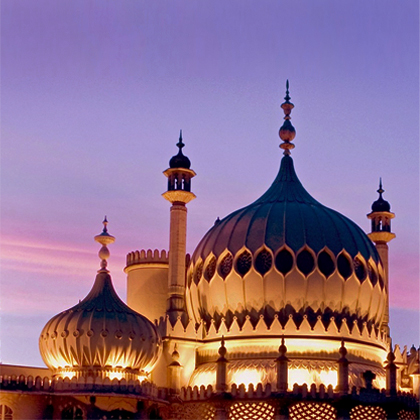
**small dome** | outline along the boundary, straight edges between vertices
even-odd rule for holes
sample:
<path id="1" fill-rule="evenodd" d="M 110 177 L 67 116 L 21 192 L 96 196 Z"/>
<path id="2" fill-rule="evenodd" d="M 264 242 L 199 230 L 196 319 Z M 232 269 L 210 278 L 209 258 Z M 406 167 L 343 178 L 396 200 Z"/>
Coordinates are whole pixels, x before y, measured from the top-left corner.
<path id="1" fill-rule="evenodd" d="M 170 160 L 169 164 L 170 168 L 177 168 L 190 169 L 191 163 L 188 157 L 184 156 L 181 150 L 182 149 L 180 149 L 178 154 L 172 157 Z"/>
<path id="2" fill-rule="evenodd" d="M 191 163 L 188 157 L 184 155 L 183 156 L 182 149 L 185 145 L 183 144 L 182 137 L 182 129 L 180 133 L 179 141 L 177 144 L 179 150 L 178 154 L 174 156 L 170 159 L 169 166 L 171 168 L 175 168 L 190 169 Z"/>
<path id="3" fill-rule="evenodd" d="M 46 324 L 41 333 L 39 341 L 40 352 L 45 364 L 58 376 L 96 376 L 103 377 L 133 379 L 146 375 L 151 371 L 158 360 L 161 350 L 161 339 L 155 325 L 146 318 L 128 307 L 118 296 L 112 284 L 111 276 L 106 268 L 106 258 L 110 255 L 106 245 L 113 242 L 114 238 L 107 234 L 106 223 L 102 234 L 94 238 L 104 245 L 99 253 L 102 268 L 98 272 L 93 287 L 85 299 L 78 304 L 56 315 Z"/>
<path id="4" fill-rule="evenodd" d="M 92 372 L 103 373 L 107 376 L 107 371 L 117 370 L 123 373 L 136 375 L 149 373 L 157 361 L 161 350 L 161 340 L 155 326 L 146 318 L 131 309 L 121 301 L 115 291 L 109 274 L 102 272 L 97 275 L 92 289 L 85 299 L 75 306 L 60 313 L 52 318 L 45 326 L 42 331 L 39 342 L 41 355 L 44 361 L 51 370 L 59 375 L 70 370 L 84 376 Z"/>
<path id="5" fill-rule="evenodd" d="M 382 180 L 380 179 L 379 189 L 377 191 L 379 194 L 379 198 L 372 204 L 371 208 L 373 212 L 390 212 L 391 205 L 390 207 L 390 203 L 383 199 L 382 195 L 385 191 L 382 187 Z"/>
<path id="6" fill-rule="evenodd" d="M 385 200 L 381 197 L 372 204 L 372 208 L 371 206 L 373 212 L 390 212 L 390 203 Z"/>

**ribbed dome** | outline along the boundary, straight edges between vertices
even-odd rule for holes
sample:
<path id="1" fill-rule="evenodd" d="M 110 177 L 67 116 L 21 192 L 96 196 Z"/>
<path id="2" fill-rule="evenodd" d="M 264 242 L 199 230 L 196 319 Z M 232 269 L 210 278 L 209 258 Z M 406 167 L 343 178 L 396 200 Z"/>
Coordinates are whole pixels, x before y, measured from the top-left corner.
<path id="1" fill-rule="evenodd" d="M 341 214 L 320 204 L 304 189 L 295 172 L 292 158 L 286 154 L 282 160 L 279 172 L 274 182 L 263 196 L 248 206 L 234 212 L 215 224 L 206 234 L 197 247 L 192 257 L 188 273 L 188 294 L 187 301 L 197 321 L 225 318 L 231 318 L 235 315 L 240 319 L 249 314 L 257 322 L 259 314 L 271 320 L 275 314 L 286 319 L 290 314 L 325 315 L 370 322 L 378 324 L 382 316 L 386 293 L 383 288 L 383 271 L 376 249 L 365 233 L 353 222 Z"/>
<path id="2" fill-rule="evenodd" d="M 104 228 L 101 234 L 95 236 L 95 240 L 103 245 L 99 252 L 101 265 L 92 288 L 88 295 L 78 304 L 56 315 L 46 324 L 41 333 L 39 341 L 40 353 L 47 366 L 58 376 L 84 376 L 136 379 L 149 373 L 157 362 L 161 351 L 161 338 L 154 324 L 145 317 L 131 309 L 119 298 L 112 284 L 111 277 L 107 268 L 107 260 L 109 256 L 107 245 L 113 243 L 115 238 L 108 234 L 107 227 L 108 222 L 106 216 L 103 222 Z"/>
<path id="3" fill-rule="evenodd" d="M 58 374 L 65 371 L 71 370 L 81 375 L 96 373 L 95 376 L 115 368 L 119 371 L 132 374 L 148 373 L 157 362 L 161 349 L 161 340 L 155 326 L 146 318 L 131 309 L 120 300 L 113 287 L 110 275 L 104 271 L 97 274 L 94 285 L 85 299 L 73 307 L 53 317 L 45 326 L 42 331 L 39 342 L 41 355 L 48 367 Z"/>

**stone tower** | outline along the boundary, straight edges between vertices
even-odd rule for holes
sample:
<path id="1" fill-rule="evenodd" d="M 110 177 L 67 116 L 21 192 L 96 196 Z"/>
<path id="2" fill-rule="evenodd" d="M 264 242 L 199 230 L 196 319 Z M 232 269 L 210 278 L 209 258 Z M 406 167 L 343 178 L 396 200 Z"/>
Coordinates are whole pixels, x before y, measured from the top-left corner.
<path id="1" fill-rule="evenodd" d="M 161 195 L 172 204 L 170 211 L 170 236 L 168 286 L 167 314 L 171 323 L 175 323 L 178 317 L 185 314 L 185 284 L 186 262 L 186 236 L 187 214 L 186 204 L 196 197 L 191 191 L 191 179 L 197 174 L 190 168 L 191 164 L 189 159 L 183 154 L 182 149 L 184 146 L 181 129 L 179 140 L 177 145 L 179 149 L 178 154 L 172 157 L 169 163 L 169 168 L 163 172 L 168 179 L 168 186 L 167 191 Z"/>
<path id="2" fill-rule="evenodd" d="M 374 242 L 381 259 L 384 268 L 385 276 L 384 280 L 387 293 L 387 303 L 383 323 L 383 327 L 389 337 L 389 281 L 388 242 L 395 238 L 395 234 L 391 232 L 391 221 L 396 215 L 390 211 L 390 206 L 389 202 L 385 201 L 382 196 L 384 190 L 382 187 L 382 181 L 380 178 L 379 188 L 377 191 L 379 194 L 379 198 L 371 205 L 372 212 L 366 216 L 371 220 L 371 233 L 368 234 L 369 238 Z"/>

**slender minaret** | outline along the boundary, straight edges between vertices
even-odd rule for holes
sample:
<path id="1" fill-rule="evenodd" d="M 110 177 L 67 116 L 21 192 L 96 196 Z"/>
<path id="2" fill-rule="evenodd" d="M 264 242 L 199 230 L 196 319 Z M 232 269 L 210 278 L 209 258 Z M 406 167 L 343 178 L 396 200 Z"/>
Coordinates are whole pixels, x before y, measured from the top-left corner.
<path id="1" fill-rule="evenodd" d="M 178 154 L 172 157 L 169 163 L 169 167 L 164 173 L 168 180 L 168 190 L 162 194 L 165 199 L 172 203 L 170 211 L 170 237 L 169 260 L 169 270 L 168 279 L 169 281 L 167 311 L 171 323 L 175 323 L 178 317 L 182 315 L 185 311 L 185 300 L 184 302 L 185 290 L 186 256 L 186 235 L 187 213 L 186 204 L 196 197 L 191 191 L 191 179 L 197 174 L 190 167 L 190 160 L 181 152 L 184 145 L 182 139 L 182 131 L 181 129 L 178 145 L 179 150 Z"/>
<path id="2" fill-rule="evenodd" d="M 395 217 L 394 213 L 390 212 L 390 204 L 382 198 L 384 191 L 382 187 L 382 181 L 380 178 L 379 188 L 377 191 L 379 194 L 379 198 L 371 206 L 372 212 L 366 216 L 372 221 L 371 229 L 371 233 L 368 234 L 369 237 L 375 244 L 383 265 L 385 277 L 384 281 L 387 293 L 387 303 L 384 316 L 383 324 L 382 325 L 389 337 L 389 276 L 388 249 L 387 243 L 397 236 L 391 232 L 391 220 Z"/>

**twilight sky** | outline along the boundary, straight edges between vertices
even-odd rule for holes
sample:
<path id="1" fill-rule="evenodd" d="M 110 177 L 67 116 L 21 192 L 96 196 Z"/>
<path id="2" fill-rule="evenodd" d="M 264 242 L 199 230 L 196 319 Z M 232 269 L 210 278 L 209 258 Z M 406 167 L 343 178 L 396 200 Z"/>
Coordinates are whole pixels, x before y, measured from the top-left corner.
<path id="1" fill-rule="evenodd" d="M 293 156 L 298 176 L 307 190 L 320 202 L 345 214 L 367 231 L 371 228 L 366 216 L 377 196 L 378 180 L 382 175 L 386 198 L 396 216 L 391 227 L 398 237 L 390 243 L 391 335 L 399 345 L 419 345 L 419 8 L 418 0 L 321 0 L 209 1 L 1 0 L 1 361 L 5 363 L 43 365 L 38 349 L 38 337 L 45 323 L 55 314 L 77 303 L 90 291 L 99 263 L 94 235 L 100 233 L 103 215 L 108 215 L 110 233 L 116 237 L 108 264 L 118 293 L 125 301 L 125 255 L 132 250 L 147 248 L 168 249 L 169 205 L 161 196 L 167 186 L 163 172 L 176 152 L 179 129 L 183 129 L 186 152 L 197 175 L 191 186 L 198 198 L 189 204 L 188 249 L 190 253 L 215 220 L 255 200 L 269 187 L 277 172 L 281 156 L 277 131 L 282 123 L 282 104 L 287 77 L 293 104 L 292 121 L 297 131 Z"/>

